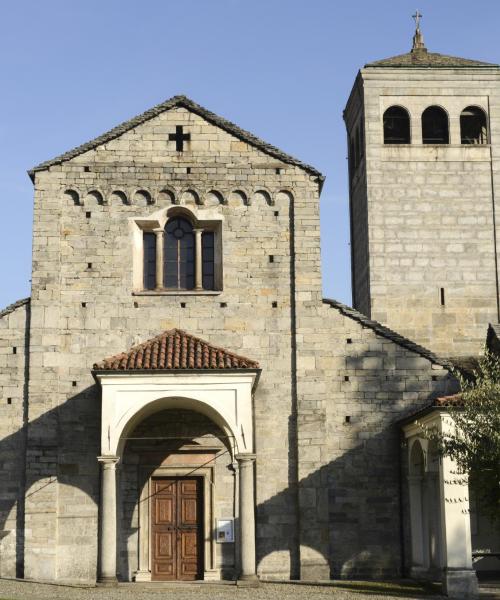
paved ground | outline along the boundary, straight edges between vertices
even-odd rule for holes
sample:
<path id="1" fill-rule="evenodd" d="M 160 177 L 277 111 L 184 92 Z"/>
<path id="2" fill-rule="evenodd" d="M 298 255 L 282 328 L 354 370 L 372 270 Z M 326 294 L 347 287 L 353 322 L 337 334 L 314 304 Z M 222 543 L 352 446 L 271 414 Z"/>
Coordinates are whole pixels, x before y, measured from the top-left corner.
<path id="1" fill-rule="evenodd" d="M 0 600 L 157 600 L 171 598 L 175 600 L 326 600 L 330 598 L 337 600 L 364 600 L 385 598 L 387 600 L 404 598 L 410 600 L 424 597 L 428 600 L 442 598 L 414 584 L 400 583 L 364 582 L 342 582 L 320 585 L 262 583 L 258 588 L 246 588 L 233 585 L 194 584 L 122 584 L 113 588 L 93 588 L 61 586 L 0 579 Z"/>

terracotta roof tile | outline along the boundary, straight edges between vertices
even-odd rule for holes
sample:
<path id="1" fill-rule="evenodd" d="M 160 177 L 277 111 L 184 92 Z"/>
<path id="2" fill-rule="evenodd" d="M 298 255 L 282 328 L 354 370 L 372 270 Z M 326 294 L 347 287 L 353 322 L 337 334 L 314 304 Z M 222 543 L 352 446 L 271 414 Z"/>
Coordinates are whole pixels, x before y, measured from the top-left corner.
<path id="1" fill-rule="evenodd" d="M 435 399 L 432 406 L 437 407 L 463 406 L 462 395 L 461 393 L 456 393 L 456 394 L 440 397 Z"/>
<path id="2" fill-rule="evenodd" d="M 180 329 L 173 329 L 164 332 L 156 337 L 132 348 L 126 352 L 121 353 L 94 364 L 94 370 L 101 371 L 153 370 L 198 369 L 259 369 L 259 363 L 212 345 L 201 339 L 191 335 Z"/>

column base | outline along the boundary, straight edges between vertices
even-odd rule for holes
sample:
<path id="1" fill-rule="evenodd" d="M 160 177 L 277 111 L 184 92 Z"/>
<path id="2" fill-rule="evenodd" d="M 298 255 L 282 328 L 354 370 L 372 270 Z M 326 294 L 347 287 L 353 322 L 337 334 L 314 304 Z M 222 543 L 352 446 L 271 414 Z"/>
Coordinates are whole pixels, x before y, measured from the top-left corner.
<path id="1" fill-rule="evenodd" d="M 240 575 L 236 582 L 236 585 L 240 587 L 256 587 L 260 586 L 260 581 L 257 576 L 254 574 L 252 575 Z"/>
<path id="2" fill-rule="evenodd" d="M 136 582 L 150 582 L 151 580 L 151 572 L 148 570 L 137 570 L 135 574 L 134 578 Z"/>
<path id="3" fill-rule="evenodd" d="M 472 599 L 477 598 L 479 594 L 477 577 L 475 571 L 471 569 L 455 570 L 446 569 L 443 576 L 443 585 L 445 593 L 449 598 L 464 599 Z"/>
<path id="4" fill-rule="evenodd" d="M 111 577 L 104 576 L 100 576 L 97 581 L 97 585 L 104 587 L 112 587 L 117 585 L 118 584 L 118 580 L 116 576 L 109 576 Z"/>
<path id="5" fill-rule="evenodd" d="M 204 571 L 204 580 L 207 581 L 219 581 L 221 580 L 221 576 L 220 569 L 208 569 Z"/>
<path id="6" fill-rule="evenodd" d="M 418 580 L 426 580 L 430 579 L 429 573 L 429 569 L 425 567 L 421 566 L 412 566 L 410 570 L 410 578 Z"/>

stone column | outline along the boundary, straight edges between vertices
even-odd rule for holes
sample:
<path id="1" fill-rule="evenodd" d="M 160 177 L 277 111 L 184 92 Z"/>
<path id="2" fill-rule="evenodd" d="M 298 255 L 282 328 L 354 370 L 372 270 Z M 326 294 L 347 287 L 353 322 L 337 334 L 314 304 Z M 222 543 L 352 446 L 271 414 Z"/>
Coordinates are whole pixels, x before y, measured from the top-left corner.
<path id="1" fill-rule="evenodd" d="M 257 583 L 255 549 L 255 512 L 254 489 L 254 470 L 255 454 L 236 454 L 239 467 L 239 480 L 240 510 L 239 514 L 240 524 L 241 566 L 241 571 L 240 580 Z"/>
<path id="2" fill-rule="evenodd" d="M 197 228 L 193 230 L 195 237 L 195 290 L 203 290 L 202 275 L 202 237 L 203 229 Z"/>
<path id="3" fill-rule="evenodd" d="M 156 236 L 156 289 L 164 289 L 164 275 L 163 277 L 164 269 L 164 229 L 155 229 L 154 232 Z"/>
<path id="4" fill-rule="evenodd" d="M 117 523 L 116 506 L 116 465 L 119 459 L 117 456 L 101 456 L 97 458 L 101 465 L 101 502 L 100 507 L 99 568 L 99 581 L 103 583 L 114 583 L 117 581 L 116 574 L 116 562 L 117 544 L 116 527 Z"/>
<path id="5" fill-rule="evenodd" d="M 412 557 L 411 566 L 411 576 L 415 578 L 420 578 L 426 570 L 425 563 L 423 520 L 422 483 L 423 477 L 420 475 L 408 475 L 409 490 L 410 512 L 411 538 Z"/>
<path id="6" fill-rule="evenodd" d="M 443 583 L 446 594 L 451 598 L 464 599 L 476 598 L 478 594 L 478 586 L 476 574 L 472 567 L 472 554 L 469 507 L 469 493 L 467 476 L 459 472 L 455 462 L 449 457 L 444 456 L 441 461 L 440 474 L 440 500 L 441 538 L 443 543 L 444 577 Z"/>
<path id="7" fill-rule="evenodd" d="M 142 582 L 151 581 L 151 572 L 149 568 L 149 555 L 150 533 L 150 513 L 149 509 L 150 503 L 150 478 L 141 470 L 141 481 L 143 484 L 140 497 L 139 506 L 139 529 L 138 533 L 139 537 L 138 568 L 135 574 L 135 582 Z"/>

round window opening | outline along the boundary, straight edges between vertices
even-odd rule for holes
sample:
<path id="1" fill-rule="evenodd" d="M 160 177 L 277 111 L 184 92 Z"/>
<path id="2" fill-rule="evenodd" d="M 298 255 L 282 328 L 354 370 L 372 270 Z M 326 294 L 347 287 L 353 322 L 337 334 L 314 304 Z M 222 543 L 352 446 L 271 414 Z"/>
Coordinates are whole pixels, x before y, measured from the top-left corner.
<path id="1" fill-rule="evenodd" d="M 181 239 L 184 235 L 184 233 L 182 229 L 180 228 L 176 228 L 173 233 L 174 237 L 178 239 Z"/>

